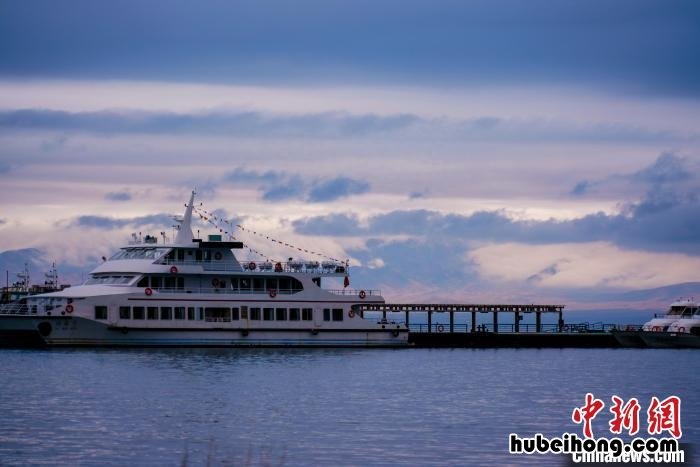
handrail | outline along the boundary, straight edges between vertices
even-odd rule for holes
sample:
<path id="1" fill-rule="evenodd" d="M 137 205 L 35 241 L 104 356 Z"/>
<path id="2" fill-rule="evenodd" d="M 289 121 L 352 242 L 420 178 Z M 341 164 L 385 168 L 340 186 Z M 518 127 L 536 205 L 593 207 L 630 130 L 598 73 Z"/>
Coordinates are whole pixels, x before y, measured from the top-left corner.
<path id="1" fill-rule="evenodd" d="M 307 261 L 305 262 L 301 261 L 281 262 L 275 263 L 271 262 L 241 261 L 240 266 L 224 261 L 209 260 L 205 261 L 168 259 L 162 259 L 155 264 L 182 266 L 201 266 L 204 270 L 219 271 L 242 271 L 254 273 L 268 273 L 272 272 L 279 273 L 335 274 L 347 274 L 348 270 L 345 264 L 339 263 Z"/>
<path id="2" fill-rule="evenodd" d="M 381 296 L 381 291 L 377 289 L 322 289 L 336 295 L 342 295 L 357 296 L 362 295 L 363 291 L 365 296 Z"/>
<path id="3" fill-rule="evenodd" d="M 256 294 L 273 295 L 290 295 L 301 292 L 304 289 L 245 289 L 243 290 L 239 289 L 204 287 L 167 288 L 160 287 L 162 288 L 152 288 L 153 291 L 163 293 L 200 293 L 223 294 L 234 294 L 251 295 Z"/>

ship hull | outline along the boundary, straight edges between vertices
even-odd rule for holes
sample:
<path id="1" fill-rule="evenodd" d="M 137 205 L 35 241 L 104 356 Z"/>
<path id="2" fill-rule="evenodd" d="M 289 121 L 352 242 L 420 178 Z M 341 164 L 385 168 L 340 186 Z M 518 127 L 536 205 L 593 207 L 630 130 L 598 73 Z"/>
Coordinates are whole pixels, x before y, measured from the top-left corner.
<path id="1" fill-rule="evenodd" d="M 408 331 L 404 329 L 364 329 L 274 328 L 235 328 L 226 326 L 194 329 L 184 327 L 162 328 L 146 328 L 115 326 L 79 317 L 0 316 L 0 347 L 403 347 L 408 345 Z"/>
<path id="2" fill-rule="evenodd" d="M 641 337 L 642 331 L 612 331 L 611 333 L 615 338 L 618 343 L 621 347 L 630 348 L 642 348 L 647 346 L 643 339 Z"/>
<path id="3" fill-rule="evenodd" d="M 639 335 L 648 347 L 657 348 L 700 348 L 700 336 L 684 333 L 656 332 L 643 332 Z"/>

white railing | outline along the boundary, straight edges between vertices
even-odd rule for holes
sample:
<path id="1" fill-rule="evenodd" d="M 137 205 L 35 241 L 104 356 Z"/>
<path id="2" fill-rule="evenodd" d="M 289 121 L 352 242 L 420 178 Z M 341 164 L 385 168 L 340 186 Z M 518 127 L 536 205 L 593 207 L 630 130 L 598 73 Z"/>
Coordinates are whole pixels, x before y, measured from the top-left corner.
<path id="1" fill-rule="evenodd" d="M 240 266 L 243 271 L 264 273 L 275 272 L 318 274 L 346 274 L 348 269 L 345 264 L 326 262 L 321 263 L 312 261 L 302 262 L 304 261 L 279 262 L 275 263 L 271 262 L 241 261 Z M 223 261 L 216 261 L 204 260 L 200 261 L 190 260 L 179 260 L 167 259 L 159 262 L 159 264 L 181 266 L 201 266 L 204 270 L 221 271 L 239 271 L 238 267 L 234 264 Z"/>
<path id="2" fill-rule="evenodd" d="M 259 294 L 270 295 L 271 290 L 265 289 L 234 289 L 224 288 L 202 287 L 186 287 L 184 288 L 151 288 L 155 291 L 161 293 L 191 293 L 214 294 L 247 294 L 245 295 Z M 273 289 L 274 295 L 289 295 L 303 291 L 300 289 Z"/>
<path id="3" fill-rule="evenodd" d="M 29 314 L 29 308 L 26 304 L 14 303 L 9 303 L 0 305 L 0 314 L 9 314 L 13 315 L 18 314 Z"/>
<path id="4" fill-rule="evenodd" d="M 326 291 L 336 295 L 349 296 L 360 296 L 364 295 L 365 297 L 370 296 L 381 296 L 381 291 L 374 289 L 325 289 Z"/>

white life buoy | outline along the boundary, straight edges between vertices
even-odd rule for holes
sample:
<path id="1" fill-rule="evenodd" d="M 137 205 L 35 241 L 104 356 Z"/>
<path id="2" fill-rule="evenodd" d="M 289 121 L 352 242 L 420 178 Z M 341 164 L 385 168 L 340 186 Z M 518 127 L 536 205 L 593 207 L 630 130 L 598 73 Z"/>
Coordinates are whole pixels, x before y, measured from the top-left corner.
<path id="1" fill-rule="evenodd" d="M 361 290 L 358 295 L 359 295 L 360 300 L 361 299 L 365 299 L 366 297 L 366 292 L 363 290 Z"/>

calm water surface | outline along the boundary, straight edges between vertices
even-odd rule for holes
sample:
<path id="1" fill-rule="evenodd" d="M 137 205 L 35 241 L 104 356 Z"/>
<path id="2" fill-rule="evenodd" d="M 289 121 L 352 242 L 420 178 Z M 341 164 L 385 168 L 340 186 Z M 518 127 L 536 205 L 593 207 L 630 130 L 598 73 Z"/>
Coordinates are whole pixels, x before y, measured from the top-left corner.
<path id="1" fill-rule="evenodd" d="M 602 349 L 516 349 L 288 350 L 179 349 L 175 350 L 0 350 L 0 464 L 89 465 L 406 465 L 560 465 L 561 459 L 508 455 L 507 434 L 560 436 L 565 431 L 582 433 L 570 420 L 572 408 L 581 405 L 588 390 L 608 404 L 594 426 L 599 434 L 606 432 L 610 394 L 639 398 L 644 411 L 651 396 L 679 395 L 682 399 L 683 441 L 697 444 L 700 433 L 700 398 L 698 394 L 697 350 Z"/>

